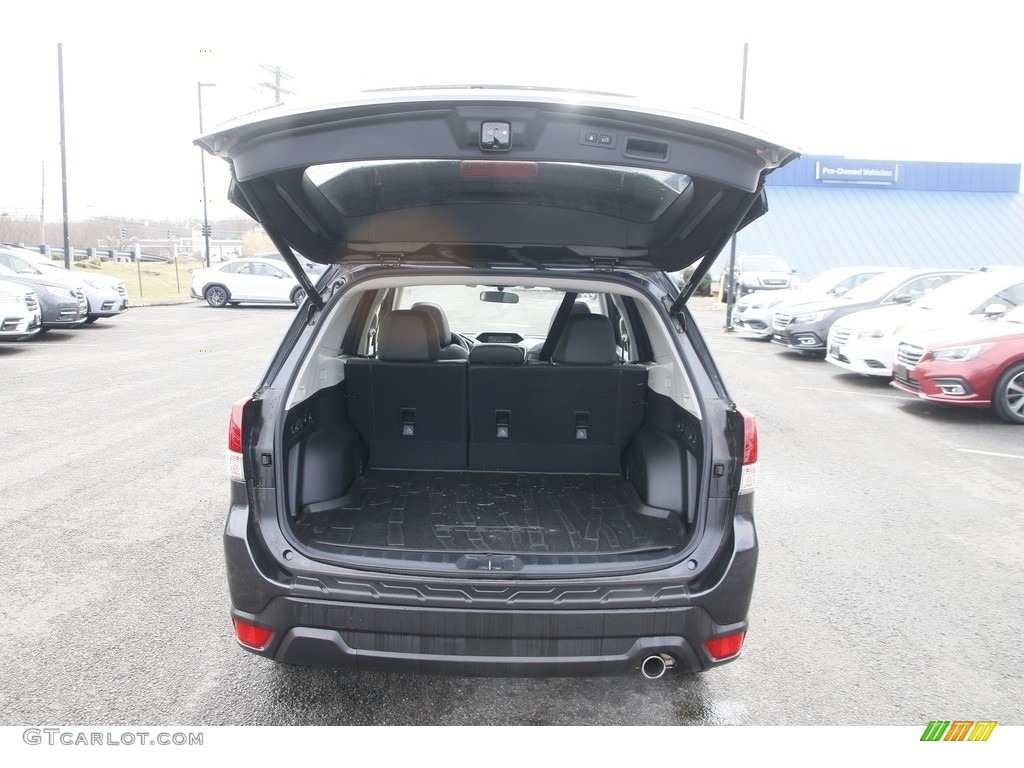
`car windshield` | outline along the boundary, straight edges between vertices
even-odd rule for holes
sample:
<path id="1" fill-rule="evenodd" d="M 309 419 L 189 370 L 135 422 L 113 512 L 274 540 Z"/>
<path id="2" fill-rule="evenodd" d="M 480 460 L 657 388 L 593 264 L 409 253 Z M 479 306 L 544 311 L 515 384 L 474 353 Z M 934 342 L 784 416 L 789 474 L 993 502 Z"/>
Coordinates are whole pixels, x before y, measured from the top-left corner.
<path id="1" fill-rule="evenodd" d="M 492 333 L 516 333 L 523 337 L 544 337 L 547 333 L 555 312 L 563 300 L 564 292 L 545 288 L 498 288 L 483 285 L 461 286 L 446 286 L 429 285 L 403 288 L 399 298 L 398 309 L 409 309 L 418 302 L 434 303 L 442 307 L 453 332 L 465 334 Z M 601 311 L 593 294 L 579 294 L 576 301 L 586 303 L 591 311 Z M 516 296 L 518 301 L 500 301 L 497 296 L 499 292 L 508 296 Z M 491 301 L 483 300 L 482 295 L 486 292 Z"/>
<path id="2" fill-rule="evenodd" d="M 782 257 L 774 256 L 745 256 L 741 258 L 740 268 L 742 271 L 765 272 L 789 272 L 790 268 Z"/>
<path id="3" fill-rule="evenodd" d="M 904 272 L 891 272 L 877 275 L 844 294 L 842 298 L 857 302 L 878 300 L 911 280 L 912 276 Z"/>
<path id="4" fill-rule="evenodd" d="M 809 292 L 822 293 L 828 292 L 851 277 L 850 271 L 844 268 L 826 270 L 810 278 L 802 283 L 800 288 Z"/>
<path id="5" fill-rule="evenodd" d="M 915 307 L 946 312 L 969 313 L 975 311 L 979 305 L 991 299 L 993 303 L 1002 303 L 1009 307 L 1015 306 L 1014 296 L 1016 284 L 1022 281 L 1020 276 L 1001 279 L 993 279 L 993 273 L 983 273 L 975 275 L 969 275 L 959 279 L 932 292 L 914 302 Z"/>
<path id="6" fill-rule="evenodd" d="M 16 274 L 38 276 L 43 275 L 41 271 L 27 261 L 16 255 L 5 252 L 0 252 L 0 265 L 6 266 Z"/>

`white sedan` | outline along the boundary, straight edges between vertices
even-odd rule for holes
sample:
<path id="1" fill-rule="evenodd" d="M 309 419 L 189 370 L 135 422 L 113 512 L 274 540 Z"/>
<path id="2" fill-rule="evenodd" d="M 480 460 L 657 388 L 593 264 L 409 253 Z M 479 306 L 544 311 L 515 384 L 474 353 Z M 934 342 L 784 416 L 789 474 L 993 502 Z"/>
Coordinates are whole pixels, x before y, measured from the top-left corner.
<path id="1" fill-rule="evenodd" d="M 205 300 L 213 307 L 222 307 L 243 302 L 250 303 L 283 304 L 290 303 L 298 306 L 305 300 L 306 292 L 285 264 L 279 261 L 257 258 L 245 258 L 227 262 L 215 267 L 196 270 L 193 274 L 190 290 L 192 297 Z"/>

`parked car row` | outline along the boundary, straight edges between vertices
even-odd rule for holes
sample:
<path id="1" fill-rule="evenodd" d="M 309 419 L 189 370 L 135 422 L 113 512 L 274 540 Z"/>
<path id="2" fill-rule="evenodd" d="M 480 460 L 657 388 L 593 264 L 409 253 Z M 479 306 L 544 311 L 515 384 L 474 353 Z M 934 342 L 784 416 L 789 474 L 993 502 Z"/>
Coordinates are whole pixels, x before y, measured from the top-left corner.
<path id="1" fill-rule="evenodd" d="M 50 329 L 73 327 L 103 318 L 116 316 L 127 309 L 127 292 L 123 281 L 109 276 L 87 274 L 80 271 L 71 272 L 35 252 L 11 246 L 1 246 L 0 251 L 0 340 L 23 340 Z"/>
<path id="2" fill-rule="evenodd" d="M 823 273 L 778 301 L 774 293 L 754 293 L 737 302 L 734 327 L 801 353 L 819 356 L 846 371 L 893 379 L 893 385 L 928 400 L 971 407 L 989 407 L 1005 421 L 1024 425 L 1024 268 L 1002 268 L 982 272 L 950 269 L 902 269 L 853 267 L 845 278 L 836 269 Z M 868 275 L 873 268 L 877 273 L 849 290 L 841 283 L 855 275 Z M 806 288 L 825 289 L 816 294 Z"/>

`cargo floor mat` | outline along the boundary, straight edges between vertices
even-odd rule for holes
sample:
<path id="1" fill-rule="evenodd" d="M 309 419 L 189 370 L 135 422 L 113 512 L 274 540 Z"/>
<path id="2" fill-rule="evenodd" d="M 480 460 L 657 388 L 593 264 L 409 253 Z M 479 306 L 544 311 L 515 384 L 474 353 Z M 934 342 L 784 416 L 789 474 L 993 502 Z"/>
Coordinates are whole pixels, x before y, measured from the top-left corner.
<path id="1" fill-rule="evenodd" d="M 517 474 L 507 473 L 371 470 L 357 480 L 344 498 L 308 506 L 294 525 L 301 542 L 318 547 L 358 547 L 515 553 L 623 553 L 675 547 L 682 541 L 678 515 L 661 518 L 639 513 L 645 508 L 628 480 L 611 475 Z"/>

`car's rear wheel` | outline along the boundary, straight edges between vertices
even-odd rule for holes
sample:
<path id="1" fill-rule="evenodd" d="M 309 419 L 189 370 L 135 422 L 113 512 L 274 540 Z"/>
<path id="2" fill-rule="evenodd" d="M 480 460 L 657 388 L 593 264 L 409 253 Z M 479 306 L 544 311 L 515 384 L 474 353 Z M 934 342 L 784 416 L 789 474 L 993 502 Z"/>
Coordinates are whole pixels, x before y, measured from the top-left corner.
<path id="1" fill-rule="evenodd" d="M 291 295 L 291 300 L 294 305 L 298 307 L 303 303 L 306 298 L 306 292 L 303 288 L 299 287 L 294 290 Z"/>
<path id="2" fill-rule="evenodd" d="M 225 287 L 218 285 L 212 285 L 207 287 L 204 293 L 204 297 L 210 306 L 216 308 L 224 307 L 228 302 L 230 297 L 229 293 Z"/>
<path id="3" fill-rule="evenodd" d="M 1024 361 L 1006 369 L 998 379 L 993 394 L 992 406 L 997 416 L 1005 421 L 1016 424 L 1024 424 Z"/>

